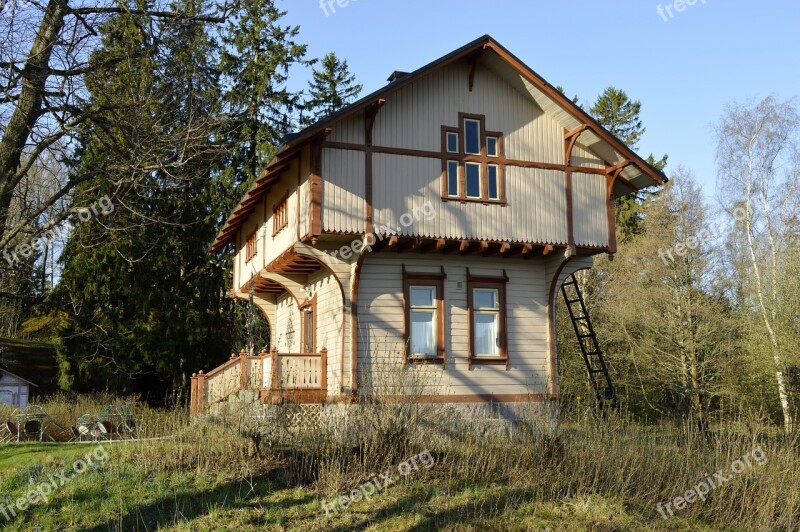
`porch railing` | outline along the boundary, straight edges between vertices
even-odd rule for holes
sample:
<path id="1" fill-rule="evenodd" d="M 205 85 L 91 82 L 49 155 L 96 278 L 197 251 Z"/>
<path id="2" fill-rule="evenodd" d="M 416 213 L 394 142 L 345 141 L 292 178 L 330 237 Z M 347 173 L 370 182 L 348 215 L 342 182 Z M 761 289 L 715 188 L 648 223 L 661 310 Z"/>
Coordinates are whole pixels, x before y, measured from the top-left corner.
<path id="1" fill-rule="evenodd" d="M 303 403 L 324 403 L 327 393 L 327 350 L 323 348 L 319 353 L 290 354 L 274 351 L 250 357 L 244 352 L 232 356 L 230 360 L 207 374 L 200 372 L 192 376 L 190 409 L 191 413 L 202 413 L 211 405 L 221 401 L 241 390 L 259 391 L 262 402 L 273 403 L 284 401 Z"/>

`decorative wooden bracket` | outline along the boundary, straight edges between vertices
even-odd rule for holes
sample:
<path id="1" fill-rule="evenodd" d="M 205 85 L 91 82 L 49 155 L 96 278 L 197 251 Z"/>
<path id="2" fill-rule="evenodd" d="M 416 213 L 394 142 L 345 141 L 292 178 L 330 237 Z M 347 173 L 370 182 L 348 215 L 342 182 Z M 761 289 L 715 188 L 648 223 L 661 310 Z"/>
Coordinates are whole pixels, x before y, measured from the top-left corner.
<path id="1" fill-rule="evenodd" d="M 367 146 L 372 146 L 373 142 L 373 133 L 374 125 L 377 115 L 382 107 L 386 104 L 386 99 L 379 99 L 368 106 L 365 110 L 365 138 Z"/>
<path id="2" fill-rule="evenodd" d="M 633 164 L 632 161 L 626 160 L 606 169 L 607 183 L 607 198 L 612 200 L 613 186 L 618 179 L 622 181 L 630 188 L 634 191 L 638 190 L 628 181 L 620 176 L 624 169 Z"/>
<path id="3" fill-rule="evenodd" d="M 469 91 L 472 92 L 474 87 L 474 80 L 480 57 L 490 46 L 486 45 L 477 52 L 468 58 L 468 62 L 471 66 L 469 77 Z"/>
<path id="4" fill-rule="evenodd" d="M 564 140 L 565 144 L 565 156 L 564 160 L 566 166 L 571 166 L 571 159 L 574 146 L 583 132 L 590 128 L 586 123 L 570 131 L 565 130 Z"/>

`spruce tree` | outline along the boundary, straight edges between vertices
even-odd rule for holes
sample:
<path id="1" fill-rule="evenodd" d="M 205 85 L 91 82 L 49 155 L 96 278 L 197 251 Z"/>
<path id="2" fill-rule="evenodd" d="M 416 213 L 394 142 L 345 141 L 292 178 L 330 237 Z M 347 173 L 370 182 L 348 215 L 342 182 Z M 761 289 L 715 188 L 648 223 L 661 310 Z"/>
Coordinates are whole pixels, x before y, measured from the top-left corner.
<path id="1" fill-rule="evenodd" d="M 224 273 L 206 254 L 208 243 L 214 238 L 221 213 L 216 179 L 222 157 L 214 140 L 221 126 L 215 46 L 199 21 L 158 27 L 159 41 L 155 46 L 141 29 L 137 16 L 124 14 L 114 17 L 104 29 L 104 46 L 94 59 L 102 62 L 104 53 L 127 53 L 131 60 L 103 71 L 86 82 L 99 108 L 114 110 L 96 117 L 78 152 L 75 174 L 98 173 L 106 178 L 79 186 L 73 200 L 75 205 L 90 205 L 101 197 L 109 199 L 114 211 L 77 225 L 62 258 L 64 274 L 53 298 L 68 315 L 59 352 L 63 372 L 61 385 L 80 391 L 105 389 L 123 393 L 139 392 L 158 402 L 169 399 L 184 401 L 188 373 L 201 367 L 209 367 L 229 352 Z M 188 0 L 178 7 L 188 12 L 200 9 L 199 3 Z M 119 186 L 129 174 L 138 174 L 133 186 Z"/>
<path id="2" fill-rule="evenodd" d="M 363 85 L 356 83 L 356 77 L 349 71 L 347 60 L 340 60 L 333 51 L 324 56 L 320 63 L 320 68 L 314 68 L 312 74 L 313 79 L 309 83 L 309 95 L 305 103 L 305 115 L 304 124 L 308 125 L 329 116 L 354 101 L 361 92 Z"/>

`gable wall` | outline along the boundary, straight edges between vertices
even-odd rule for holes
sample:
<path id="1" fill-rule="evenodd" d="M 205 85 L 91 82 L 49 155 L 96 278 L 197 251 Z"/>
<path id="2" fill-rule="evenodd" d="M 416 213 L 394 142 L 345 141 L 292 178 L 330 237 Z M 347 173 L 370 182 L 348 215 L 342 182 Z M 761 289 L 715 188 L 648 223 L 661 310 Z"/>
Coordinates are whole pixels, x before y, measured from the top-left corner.
<path id="1" fill-rule="evenodd" d="M 375 153 L 373 157 L 373 218 L 375 230 L 384 232 L 388 229 L 404 236 L 413 236 L 552 244 L 566 244 L 568 240 L 566 189 L 564 171 L 506 166 L 505 173 L 507 206 L 487 205 L 471 202 L 441 201 L 442 169 L 440 159 L 407 155 Z M 462 64 L 443 68 L 388 96 L 376 119 L 373 136 L 374 146 L 436 152 L 441 151 L 441 126 L 459 126 L 458 112 L 486 115 L 486 130 L 504 133 L 504 152 L 507 159 L 563 164 L 563 126 L 542 112 L 536 104 L 487 68 L 477 68 L 473 92 L 468 88 L 469 66 Z M 365 228 L 365 156 L 364 152 L 328 148 L 323 151 L 323 229 L 327 232 L 362 233 Z M 603 176 L 588 176 L 573 187 L 573 205 L 573 222 L 580 245 L 603 246 L 608 244 L 606 203 L 599 191 Z M 328 140 L 362 145 L 364 139 L 364 113 L 336 123 Z M 603 161 L 578 143 L 573 152 L 573 163 L 599 168 L 604 168 Z M 427 203 L 434 211 L 433 216 L 412 216 L 413 223 L 402 225 L 403 215 L 418 212 Z"/>

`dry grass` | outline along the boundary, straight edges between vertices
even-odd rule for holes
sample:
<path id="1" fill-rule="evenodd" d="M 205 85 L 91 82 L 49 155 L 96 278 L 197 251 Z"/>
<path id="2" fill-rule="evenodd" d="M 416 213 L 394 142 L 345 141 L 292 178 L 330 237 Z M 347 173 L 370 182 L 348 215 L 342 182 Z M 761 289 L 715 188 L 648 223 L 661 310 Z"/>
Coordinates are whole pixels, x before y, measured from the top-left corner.
<path id="1" fill-rule="evenodd" d="M 461 422 L 448 409 L 412 402 L 390 405 L 355 405 L 347 411 L 348 422 L 292 431 L 277 426 L 259 438 L 244 420 L 189 425 L 185 411 L 159 411 L 137 403 L 134 411 L 151 436 L 174 435 L 174 440 L 122 444 L 111 462 L 134 469 L 139 478 L 181 478 L 182 497 L 193 497 L 197 510 L 187 519 L 185 504 L 169 503 L 152 510 L 156 523 L 200 523 L 211 528 L 242 520 L 237 526 L 320 529 L 384 523 L 390 528 L 409 519 L 418 529 L 477 529 L 497 523 L 498 528 L 538 528 L 572 522 L 605 523 L 601 529 L 679 529 L 794 530 L 800 528 L 800 440 L 786 437 L 757 418 L 737 420 L 715 427 L 711 436 L 688 433 L 675 426 L 639 426 L 617 420 L 599 421 L 589 418 L 560 423 L 550 422 L 534 411 L 509 435 Z M 359 503 L 336 517 L 325 518 L 319 502 L 344 493 L 426 449 L 432 451 L 436 465 L 400 481 L 377 501 Z M 736 476 L 666 522 L 656 511 L 656 504 L 669 502 L 717 470 L 726 469 L 759 446 L 769 460 Z M 110 398 L 79 398 L 74 402 L 61 396 L 42 405 L 57 419 L 66 421 L 79 413 L 91 412 Z M 137 486 L 121 487 L 118 507 L 120 528 L 136 522 Z M 246 502 L 208 490 L 249 485 Z M 274 505 L 277 492 L 298 502 Z"/>

